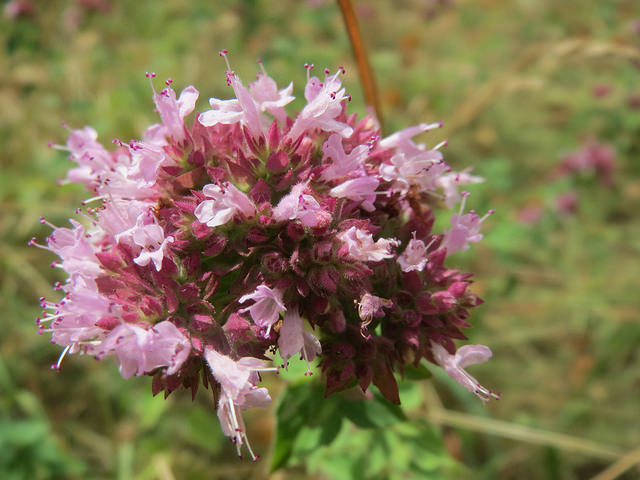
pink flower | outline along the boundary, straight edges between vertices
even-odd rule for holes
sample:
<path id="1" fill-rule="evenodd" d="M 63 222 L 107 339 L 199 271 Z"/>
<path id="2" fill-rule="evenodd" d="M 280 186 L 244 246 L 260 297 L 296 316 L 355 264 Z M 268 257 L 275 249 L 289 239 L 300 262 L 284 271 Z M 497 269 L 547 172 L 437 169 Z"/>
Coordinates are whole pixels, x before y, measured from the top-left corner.
<path id="1" fill-rule="evenodd" d="M 45 308 L 55 311 L 38 319 L 41 333 L 52 333 L 52 342 L 70 348 L 71 354 L 79 351 L 81 345 L 83 351 L 94 352 L 94 340 L 101 338 L 104 332 L 101 328 L 96 325 L 97 320 L 105 316 L 118 314 L 118 309 L 109 300 L 100 294 L 94 281 L 80 276 L 74 283 L 68 283 L 64 288 L 67 292 L 65 299 L 58 304 L 45 305 Z M 45 329 L 47 323 L 51 324 Z"/>
<path id="2" fill-rule="evenodd" d="M 258 359 L 247 357 L 236 361 L 229 357 L 221 354 L 213 349 L 207 349 L 205 353 L 206 360 L 214 376 L 223 389 L 234 402 L 239 404 L 243 402 L 243 397 L 251 386 L 255 386 L 259 381 L 259 377 L 258 372 L 266 369 L 264 362 Z"/>
<path id="3" fill-rule="evenodd" d="M 167 374 L 171 375 L 177 371 L 189 355 L 190 347 L 188 339 L 169 321 L 164 321 L 150 328 L 144 328 L 140 326 L 124 323 L 112 330 L 102 343 L 102 356 L 114 352 L 118 358 L 121 375 L 125 378 L 146 373 L 161 367 L 168 367 Z"/>
<path id="4" fill-rule="evenodd" d="M 358 303 L 358 313 L 361 319 L 368 324 L 372 318 L 383 315 L 382 308 L 385 307 L 387 308 L 393 306 L 393 301 L 373 295 L 369 293 L 364 293 Z"/>
<path id="5" fill-rule="evenodd" d="M 247 308 L 239 309 L 239 313 L 249 312 L 255 324 L 266 329 L 265 336 L 269 335 L 271 327 L 279 318 L 280 313 L 287 310 L 283 302 L 283 295 L 284 291 L 278 288 L 272 289 L 263 284 L 258 286 L 253 293 L 244 295 L 238 299 L 239 303 L 244 303 L 249 300 L 254 300 L 254 304 Z"/>
<path id="6" fill-rule="evenodd" d="M 289 220 L 299 219 L 303 226 L 310 227 L 314 227 L 328 224 L 331 219 L 331 214 L 323 209 L 313 195 L 302 192 L 309 191 L 308 182 L 303 182 L 292 187 L 291 192 L 283 197 L 273 211 L 273 218 L 281 222 Z"/>
<path id="7" fill-rule="evenodd" d="M 469 174 L 470 168 L 461 172 L 452 172 L 441 175 L 440 177 L 436 179 L 436 185 L 443 190 L 444 196 L 444 201 L 447 208 L 452 208 L 457 203 L 461 201 L 461 196 L 458 191 L 458 187 L 467 184 L 484 182 L 484 178 L 477 176 L 473 176 Z"/>
<path id="8" fill-rule="evenodd" d="M 370 149 L 368 145 L 357 145 L 348 155 L 344 150 L 341 135 L 336 134 L 332 134 L 322 147 L 325 157 L 332 159 L 332 163 L 322 172 L 321 177 L 324 181 L 329 181 L 348 176 L 361 171 L 363 165 L 368 155 Z"/>
<path id="9" fill-rule="evenodd" d="M 494 393 L 490 390 L 484 387 L 473 377 L 466 372 L 465 368 L 471 365 L 484 362 L 491 358 L 492 354 L 491 350 L 487 346 L 481 345 L 466 345 L 458 349 L 454 355 L 449 354 L 445 348 L 439 344 L 431 341 L 431 349 L 437 363 L 444 369 L 447 374 L 462 386 L 468 390 L 475 393 L 484 403 L 492 398 L 499 399 L 500 395 Z"/>
<path id="10" fill-rule="evenodd" d="M 359 302 L 357 302 L 358 306 L 358 314 L 362 321 L 360 327 L 360 334 L 366 339 L 371 338 L 367 331 L 367 327 L 372 321 L 374 317 L 379 317 L 384 315 L 382 309 L 383 307 L 387 308 L 393 306 L 393 301 L 373 295 L 367 292 L 368 293 L 363 294 Z"/>
<path id="11" fill-rule="evenodd" d="M 239 456 L 241 456 L 241 446 L 245 443 L 253 460 L 257 459 L 252 450 L 246 434 L 246 429 L 241 414 L 242 410 L 255 407 L 266 407 L 271 403 L 271 399 L 266 388 L 259 388 L 255 385 L 259 382 L 258 372 L 278 371 L 274 368 L 267 368 L 261 360 L 249 357 L 242 358 L 236 361 L 227 356 L 221 354 L 213 349 L 207 349 L 205 356 L 207 362 L 215 379 L 220 383 L 222 390 L 218 405 L 218 415 L 224 434 L 233 438 Z"/>
<path id="12" fill-rule="evenodd" d="M 162 166 L 168 163 L 169 159 L 160 147 L 148 143 L 138 142 L 131 148 L 131 165 L 128 169 L 127 174 L 127 178 L 136 181 L 141 187 L 151 186 L 155 184 L 157 179 L 158 169 Z"/>
<path id="13" fill-rule="evenodd" d="M 479 232 L 481 224 L 495 211 L 491 210 L 481 218 L 473 211 L 463 215 L 462 213 L 465 205 L 464 198 L 460 208 L 459 213 L 452 216 L 450 221 L 452 228 L 445 232 L 441 246 L 445 248 L 448 256 L 460 250 L 467 250 L 469 247 L 469 242 L 478 243 L 484 236 Z M 463 197 L 467 197 L 469 193 L 463 192 Z"/>
<path id="14" fill-rule="evenodd" d="M 345 92 L 338 77 L 339 72 L 331 76 L 326 78 L 324 84 L 318 84 L 315 76 L 307 82 L 312 85 L 308 93 L 305 88 L 305 96 L 309 93 L 307 98 L 308 103 L 299 114 L 287 136 L 293 141 L 297 140 L 305 131 L 310 131 L 317 129 L 328 132 L 334 132 L 338 133 L 344 137 L 349 137 L 353 132 L 353 128 L 346 124 L 335 119 L 342 111 L 342 102 L 347 98 Z M 316 86 L 320 85 L 319 90 Z"/>
<path id="15" fill-rule="evenodd" d="M 308 103 L 315 99 L 321 91 L 324 85 L 316 76 L 309 77 L 309 70 L 314 66 L 305 65 L 305 68 L 307 68 L 307 81 L 304 92 L 305 99 Z"/>
<path id="16" fill-rule="evenodd" d="M 370 261 L 375 262 L 394 257 L 395 254 L 391 251 L 391 247 L 399 245 L 399 241 L 395 239 L 390 239 L 382 238 L 374 242 L 371 234 L 354 226 L 337 234 L 336 238 L 341 241 L 346 249 L 348 257 L 354 260 L 368 262 Z"/>
<path id="17" fill-rule="evenodd" d="M 415 156 L 425 151 L 425 145 L 421 144 L 415 144 L 411 139 L 418 134 L 442 127 L 442 122 L 429 124 L 423 123 L 407 128 L 394 133 L 379 141 L 379 146 L 386 149 L 391 148 L 395 149 L 404 154 L 410 156 Z"/>
<path id="18" fill-rule="evenodd" d="M 70 274 L 72 282 L 79 276 L 87 278 L 93 278 L 102 273 L 97 257 L 95 255 L 95 248 L 82 225 L 74 220 L 70 219 L 73 229 L 63 228 L 55 228 L 51 235 L 47 239 L 47 249 L 58 255 L 61 259 L 60 267 Z"/>
<path id="19" fill-rule="evenodd" d="M 434 149 L 427 151 L 421 151 L 414 155 L 409 155 L 402 153 L 398 153 L 391 158 L 391 164 L 384 164 L 380 166 L 380 173 L 383 179 L 392 182 L 392 190 L 405 196 L 411 186 L 417 186 L 421 192 L 434 192 L 437 188 L 437 181 L 443 173 L 447 172 L 449 168 L 442 160 L 442 154 Z"/>
<path id="20" fill-rule="evenodd" d="M 329 193 L 331 196 L 339 198 L 346 198 L 353 201 L 361 202 L 361 207 L 368 212 L 373 212 L 375 209 L 374 203 L 376 199 L 376 189 L 380 183 L 378 179 L 374 177 L 360 177 L 358 178 L 350 179 L 331 189 Z"/>
<path id="21" fill-rule="evenodd" d="M 151 223 L 145 224 L 141 222 L 137 224 L 132 236 L 135 244 L 142 248 L 138 256 L 133 261 L 140 266 L 148 265 L 152 261 L 157 271 L 161 271 L 163 258 L 169 253 L 169 244 L 174 242 L 174 237 L 171 236 L 165 237 L 164 232 L 161 226 L 155 223 Z"/>
<path id="22" fill-rule="evenodd" d="M 163 367 L 167 367 L 166 375 L 172 375 L 176 373 L 189 356 L 191 347 L 189 341 L 172 322 L 166 320 L 154 325 L 149 331 L 150 332 L 145 347 L 145 372 L 149 372 L 157 368 Z"/>
<path id="23" fill-rule="evenodd" d="M 87 189 L 94 189 L 99 182 L 99 177 L 109 170 L 114 166 L 115 162 L 111 153 L 106 150 L 97 140 L 97 132 L 92 128 L 87 126 L 82 129 L 72 130 L 67 142 L 66 148 L 70 151 L 70 158 L 78 164 L 78 167 L 70 170 L 67 175 L 67 179 L 73 183 L 83 183 Z"/>
<path id="24" fill-rule="evenodd" d="M 145 370 L 144 346 L 147 340 L 148 331 L 140 326 L 123 323 L 121 325 L 113 329 L 103 342 L 101 346 L 103 350 L 100 357 L 113 353 L 118 357 L 119 370 L 123 378 L 129 378 L 135 375 L 142 375 Z"/>
<path id="25" fill-rule="evenodd" d="M 252 96 L 240 80 L 234 73 L 229 71 L 227 74 L 228 83 L 233 89 L 237 99 L 221 100 L 214 98 L 210 98 L 209 103 L 213 109 L 201 113 L 198 117 L 198 121 L 205 126 L 213 126 L 217 124 L 228 124 L 241 123 L 247 127 L 254 137 L 259 137 L 262 133 L 262 119 L 255 102 Z"/>
<path id="26" fill-rule="evenodd" d="M 309 363 L 321 352 L 321 347 L 320 343 L 313 334 L 304 331 L 302 318 L 297 308 L 287 310 L 284 316 L 282 325 L 279 333 L 278 346 L 280 354 L 287 366 L 288 359 L 299 352 L 307 364 L 307 374 L 311 374 Z"/>
<path id="27" fill-rule="evenodd" d="M 413 232 L 413 237 L 409 242 L 404 252 L 398 256 L 397 261 L 400 265 L 403 272 L 418 271 L 422 271 L 425 267 L 427 263 L 427 248 L 422 240 L 416 239 L 416 231 Z"/>
<path id="28" fill-rule="evenodd" d="M 113 237 L 116 243 L 121 243 L 132 246 L 133 244 L 133 234 L 139 224 L 151 223 L 150 212 L 154 205 L 152 203 L 128 199 L 114 198 L 103 204 L 103 209 L 100 214 L 99 231 L 109 237 Z"/>
<path id="29" fill-rule="evenodd" d="M 185 138 L 184 117 L 190 114 L 194 109 L 199 93 L 193 86 L 189 86 L 182 90 L 178 99 L 176 99 L 176 93 L 169 85 L 159 93 L 153 92 L 153 97 L 156 108 L 161 117 L 162 123 L 153 125 L 146 130 L 145 135 L 145 139 L 152 143 L 166 144 L 165 138 L 169 137 L 178 142 L 182 142 Z"/>
<path id="30" fill-rule="evenodd" d="M 225 224 L 232 219 L 235 214 L 241 214 L 248 218 L 253 217 L 256 213 L 256 208 L 252 201 L 242 192 L 232 184 L 227 181 L 219 185 L 215 184 L 209 184 L 204 187 L 202 191 L 208 199 L 200 203 L 195 209 L 194 214 L 200 223 L 204 223 L 208 226 L 213 228 Z"/>
<path id="31" fill-rule="evenodd" d="M 293 82 L 283 89 L 278 90 L 276 82 L 264 71 L 259 73 L 256 81 L 249 84 L 249 92 L 256 103 L 260 111 L 267 112 L 275 117 L 281 124 L 285 124 L 287 116 L 284 107 L 296 98 L 291 95 L 293 91 Z"/>

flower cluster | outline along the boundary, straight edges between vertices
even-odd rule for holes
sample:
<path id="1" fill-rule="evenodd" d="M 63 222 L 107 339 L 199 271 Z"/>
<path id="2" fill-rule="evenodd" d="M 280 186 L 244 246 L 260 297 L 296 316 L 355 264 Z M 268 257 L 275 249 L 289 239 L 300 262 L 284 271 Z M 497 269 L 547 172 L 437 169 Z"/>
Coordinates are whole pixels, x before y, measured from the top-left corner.
<path id="1" fill-rule="evenodd" d="M 270 403 L 269 391 L 259 386 L 261 372 L 278 371 L 271 362 L 277 350 L 286 365 L 296 355 L 308 363 L 318 358 L 328 394 L 357 385 L 365 391 L 373 383 L 388 400 L 399 403 L 395 373 L 426 359 L 443 367 L 455 380 L 484 400 L 497 396 L 463 371 L 466 366 L 488 359 L 492 354 L 486 346 L 466 346 L 457 351 L 452 340 L 465 338 L 460 329 L 468 326 L 469 310 L 482 302 L 469 288 L 471 274 L 445 267 L 447 257 L 481 239 L 480 227 L 485 218 L 464 210 L 466 194 L 458 186 L 482 180 L 466 172 L 452 173 L 439 150 L 445 143 L 430 149 L 413 141 L 415 135 L 438 128 L 440 124 L 420 124 L 382 139 L 375 118 L 347 114 L 348 96 L 340 81 L 342 69 L 319 80 L 307 65 L 306 104 L 293 119 L 284 108 L 293 100 L 291 84 L 283 89 L 263 70 L 247 87 L 231 69 L 226 74 L 234 99 L 210 99 L 211 108 L 185 124 L 185 119 L 194 111 L 199 92 L 190 85 L 177 96 L 170 84 L 152 96 L 162 122 L 149 127 L 140 141 L 115 142 L 115 150 L 104 149 L 92 127 L 72 130 L 65 147 L 76 166 L 68 172 L 67 181 L 84 184 L 92 193 L 82 223 L 71 219 L 71 228 L 55 227 L 43 247 L 61 257 L 57 265 L 70 275 L 58 288 L 65 296 L 57 303 L 41 300 L 46 313 L 38 321 L 42 332 L 52 333 L 52 342 L 65 347 L 56 368 L 66 353 L 89 354 L 98 359 L 115 356 L 122 376 L 151 375 L 153 393 L 211 386 L 223 430 L 240 447 L 248 444 L 241 411 Z M 433 232 L 436 211 L 461 204 L 443 233 Z"/>
<path id="2" fill-rule="evenodd" d="M 612 187 L 614 183 L 615 156 L 615 152 L 611 146 L 591 140 L 583 145 L 581 149 L 570 153 L 564 156 L 556 170 L 555 176 L 560 178 L 570 176 L 582 174 L 587 174 L 594 175 L 601 184 L 606 187 Z"/>

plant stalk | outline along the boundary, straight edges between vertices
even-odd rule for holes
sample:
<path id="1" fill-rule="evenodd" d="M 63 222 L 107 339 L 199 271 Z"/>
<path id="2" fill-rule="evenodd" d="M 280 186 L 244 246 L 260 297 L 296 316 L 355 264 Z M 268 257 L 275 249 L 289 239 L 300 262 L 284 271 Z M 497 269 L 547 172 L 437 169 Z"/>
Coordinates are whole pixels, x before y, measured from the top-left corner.
<path id="1" fill-rule="evenodd" d="M 383 130 L 383 118 L 374 75 L 369 60 L 359 26 L 357 17 L 351 0 L 338 0 L 339 5 L 357 64 L 367 106 L 372 107 L 380 125 L 381 130 Z"/>

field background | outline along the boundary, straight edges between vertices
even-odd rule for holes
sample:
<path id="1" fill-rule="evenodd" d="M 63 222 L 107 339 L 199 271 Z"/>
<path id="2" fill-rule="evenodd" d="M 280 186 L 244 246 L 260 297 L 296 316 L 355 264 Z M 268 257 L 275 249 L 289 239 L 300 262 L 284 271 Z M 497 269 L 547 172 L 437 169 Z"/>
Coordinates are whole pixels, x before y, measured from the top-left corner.
<path id="1" fill-rule="evenodd" d="M 207 109 L 207 97 L 229 98 L 218 50 L 228 48 L 233 68 L 246 80 L 253 80 L 258 56 L 281 86 L 292 80 L 301 98 L 306 61 L 320 68 L 346 66 L 345 84 L 353 97 L 351 111 L 365 112 L 354 60 L 338 8 L 333 2 L 280 0 L 206 1 L 34 0 L 32 13 L 16 19 L 0 18 L 0 442 L 0 479 L 240 479 L 357 478 L 589 479 L 616 462 L 640 460 L 640 294 L 640 3 L 634 0 L 451 0 L 355 1 L 379 87 L 387 133 L 423 121 L 444 121 L 444 128 L 423 139 L 432 145 L 449 137 L 445 158 L 456 170 L 471 166 L 488 181 L 471 187 L 470 207 L 480 212 L 497 209 L 484 228 L 485 239 L 458 259 L 476 274 L 475 289 L 487 302 L 473 313 L 470 342 L 490 345 L 495 358 L 471 370 L 482 382 L 503 393 L 503 399 L 485 406 L 434 370 L 434 377 L 402 392 L 410 421 L 396 426 L 342 423 L 336 441 L 320 446 L 311 429 L 290 432 L 294 443 L 286 467 L 269 476 L 275 431 L 274 409 L 246 415 L 250 438 L 263 459 L 256 464 L 238 461 L 221 431 L 209 396 L 178 392 L 166 401 L 151 396 L 149 377 L 121 380 L 113 360 L 100 364 L 87 357 L 67 357 L 59 374 L 48 369 L 61 350 L 37 334 L 33 319 L 39 314 L 38 297 L 51 294 L 51 283 L 62 278 L 48 266 L 54 256 L 25 245 L 33 235 L 43 240 L 50 231 L 37 220 L 42 215 L 60 227 L 87 194 L 77 187 L 56 185 L 70 166 L 63 152 L 47 149 L 47 142 L 65 143 L 63 120 L 75 128 L 92 124 L 102 140 L 138 138 L 147 125 L 156 121 L 146 71 L 173 78 L 176 90 L 193 83 L 201 92 L 198 109 Z M 616 154 L 613 185 L 605 186 L 589 173 L 563 178 L 554 175 L 562 157 L 592 140 L 609 145 Z M 563 213 L 557 209 L 557 196 L 569 192 L 577 194 L 577 212 Z M 599 478 L 639 479 L 638 468 L 619 475 L 612 469 Z M 275 399 L 283 395 L 284 381 L 269 380 Z"/>

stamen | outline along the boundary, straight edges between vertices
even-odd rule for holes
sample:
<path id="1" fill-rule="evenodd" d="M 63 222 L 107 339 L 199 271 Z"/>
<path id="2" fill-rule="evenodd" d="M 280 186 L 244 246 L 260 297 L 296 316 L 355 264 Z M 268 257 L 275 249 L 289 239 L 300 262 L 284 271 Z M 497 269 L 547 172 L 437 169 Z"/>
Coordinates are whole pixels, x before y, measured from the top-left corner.
<path id="1" fill-rule="evenodd" d="M 390 197 L 392 196 L 394 192 L 391 190 L 384 190 L 380 191 L 374 191 L 373 193 L 377 195 L 387 195 L 385 196 Z"/>
<path id="2" fill-rule="evenodd" d="M 260 57 L 259 59 L 258 57 L 257 62 L 259 65 L 262 73 L 266 76 L 268 75 L 264 66 Z"/>
<path id="3" fill-rule="evenodd" d="M 238 433 L 232 437 L 232 440 L 235 444 L 238 457 L 242 459 L 241 451 L 242 439 L 241 430 L 239 426 L 238 420 L 236 415 L 235 406 L 231 398 L 228 398 L 227 401 L 229 409 L 229 418 L 232 430 Z"/>
<path id="4" fill-rule="evenodd" d="M 305 361 L 307 368 L 307 372 L 305 372 L 304 376 L 309 376 L 313 375 L 308 358 L 308 356 L 303 342 L 302 351 L 302 356 Z"/>
<path id="5" fill-rule="evenodd" d="M 149 80 L 150 85 L 154 95 L 156 94 L 156 91 L 153 82 L 153 80 L 156 76 L 157 75 L 153 72 L 146 72 L 145 75 Z M 114 143 L 116 143 L 115 141 L 114 139 Z M 121 146 L 122 146 L 121 142 L 120 145 Z"/>
<path id="6" fill-rule="evenodd" d="M 264 367 L 266 368 L 254 369 L 250 369 L 253 371 L 262 373 L 263 372 L 272 372 L 279 373 L 279 371 L 280 367 Z"/>
<path id="7" fill-rule="evenodd" d="M 435 237 L 425 246 L 425 250 L 428 251 L 430 247 L 434 244 L 437 239 L 437 237 Z M 415 237 L 415 231 L 414 233 L 414 239 Z"/>
<path id="8" fill-rule="evenodd" d="M 251 457 L 253 462 L 257 461 L 259 457 L 254 454 L 247 436 L 245 432 L 241 432 L 241 435 L 244 439 L 244 441 Z"/>
<path id="9" fill-rule="evenodd" d="M 227 56 L 228 52 L 226 49 L 224 49 L 219 52 L 219 55 L 224 58 L 227 67 L 227 71 L 233 73 L 233 70 L 232 70 Z"/>
<path id="10" fill-rule="evenodd" d="M 37 241 L 36 237 L 32 237 L 27 243 L 28 246 L 32 246 L 46 250 L 50 250 L 51 249 L 47 246 L 42 245 L 38 243 L 37 243 L 36 239 Z"/>
<path id="11" fill-rule="evenodd" d="M 51 366 L 51 369 L 58 371 L 60 370 L 61 363 L 67 353 L 70 349 L 72 345 L 67 345 L 59 357 L 59 358 L 56 364 Z"/>
<path id="12" fill-rule="evenodd" d="M 433 148 L 433 150 L 437 150 L 443 147 L 444 147 L 448 146 L 449 142 L 448 139 L 445 139 L 445 140 L 441 142 Z"/>
<path id="13" fill-rule="evenodd" d="M 58 318 L 60 318 L 64 316 L 64 314 L 55 314 L 57 315 L 52 315 L 46 316 L 42 318 L 37 318 L 36 320 L 37 324 L 40 324 L 44 322 L 49 322 L 54 320 Z"/>
<path id="14" fill-rule="evenodd" d="M 95 196 L 87 199 L 81 202 L 82 205 L 85 205 L 92 202 L 100 200 L 103 200 L 107 197 L 104 195 L 98 195 L 100 196 Z"/>
<path id="15" fill-rule="evenodd" d="M 433 129 L 442 128 L 443 124 L 442 122 L 434 122 L 436 123 L 426 124 L 421 124 L 422 129 L 421 127 L 422 132 L 427 132 L 433 130 Z"/>
<path id="16" fill-rule="evenodd" d="M 94 218 L 90 217 L 89 214 L 93 214 L 95 214 L 96 210 L 96 209 L 89 208 L 88 210 L 88 214 L 79 208 L 75 209 L 75 214 L 83 217 L 89 221 L 94 225 L 97 225 L 97 220 Z"/>
<path id="17" fill-rule="evenodd" d="M 56 150 L 65 151 L 70 151 L 70 149 L 66 146 L 58 144 L 52 143 L 54 142 L 49 142 L 48 145 L 49 148 L 52 148 Z"/>
<path id="18" fill-rule="evenodd" d="M 54 230 L 58 229 L 58 227 L 54 225 L 41 216 L 39 219 L 40 223 L 48 226 Z"/>
<path id="19" fill-rule="evenodd" d="M 495 213 L 495 211 L 494 209 L 490 209 L 483 217 L 481 217 L 479 221 L 482 222 L 488 218 L 490 216 Z"/>
<path id="20" fill-rule="evenodd" d="M 311 81 L 310 80 L 310 71 L 314 68 L 314 64 L 310 64 L 306 63 L 304 65 L 305 70 L 306 68 L 306 72 L 307 82 Z"/>
<path id="21" fill-rule="evenodd" d="M 465 209 L 467 197 L 469 197 L 469 192 L 463 191 L 461 194 L 462 200 L 460 205 L 459 214 L 461 216 L 463 215 L 464 207 Z"/>

